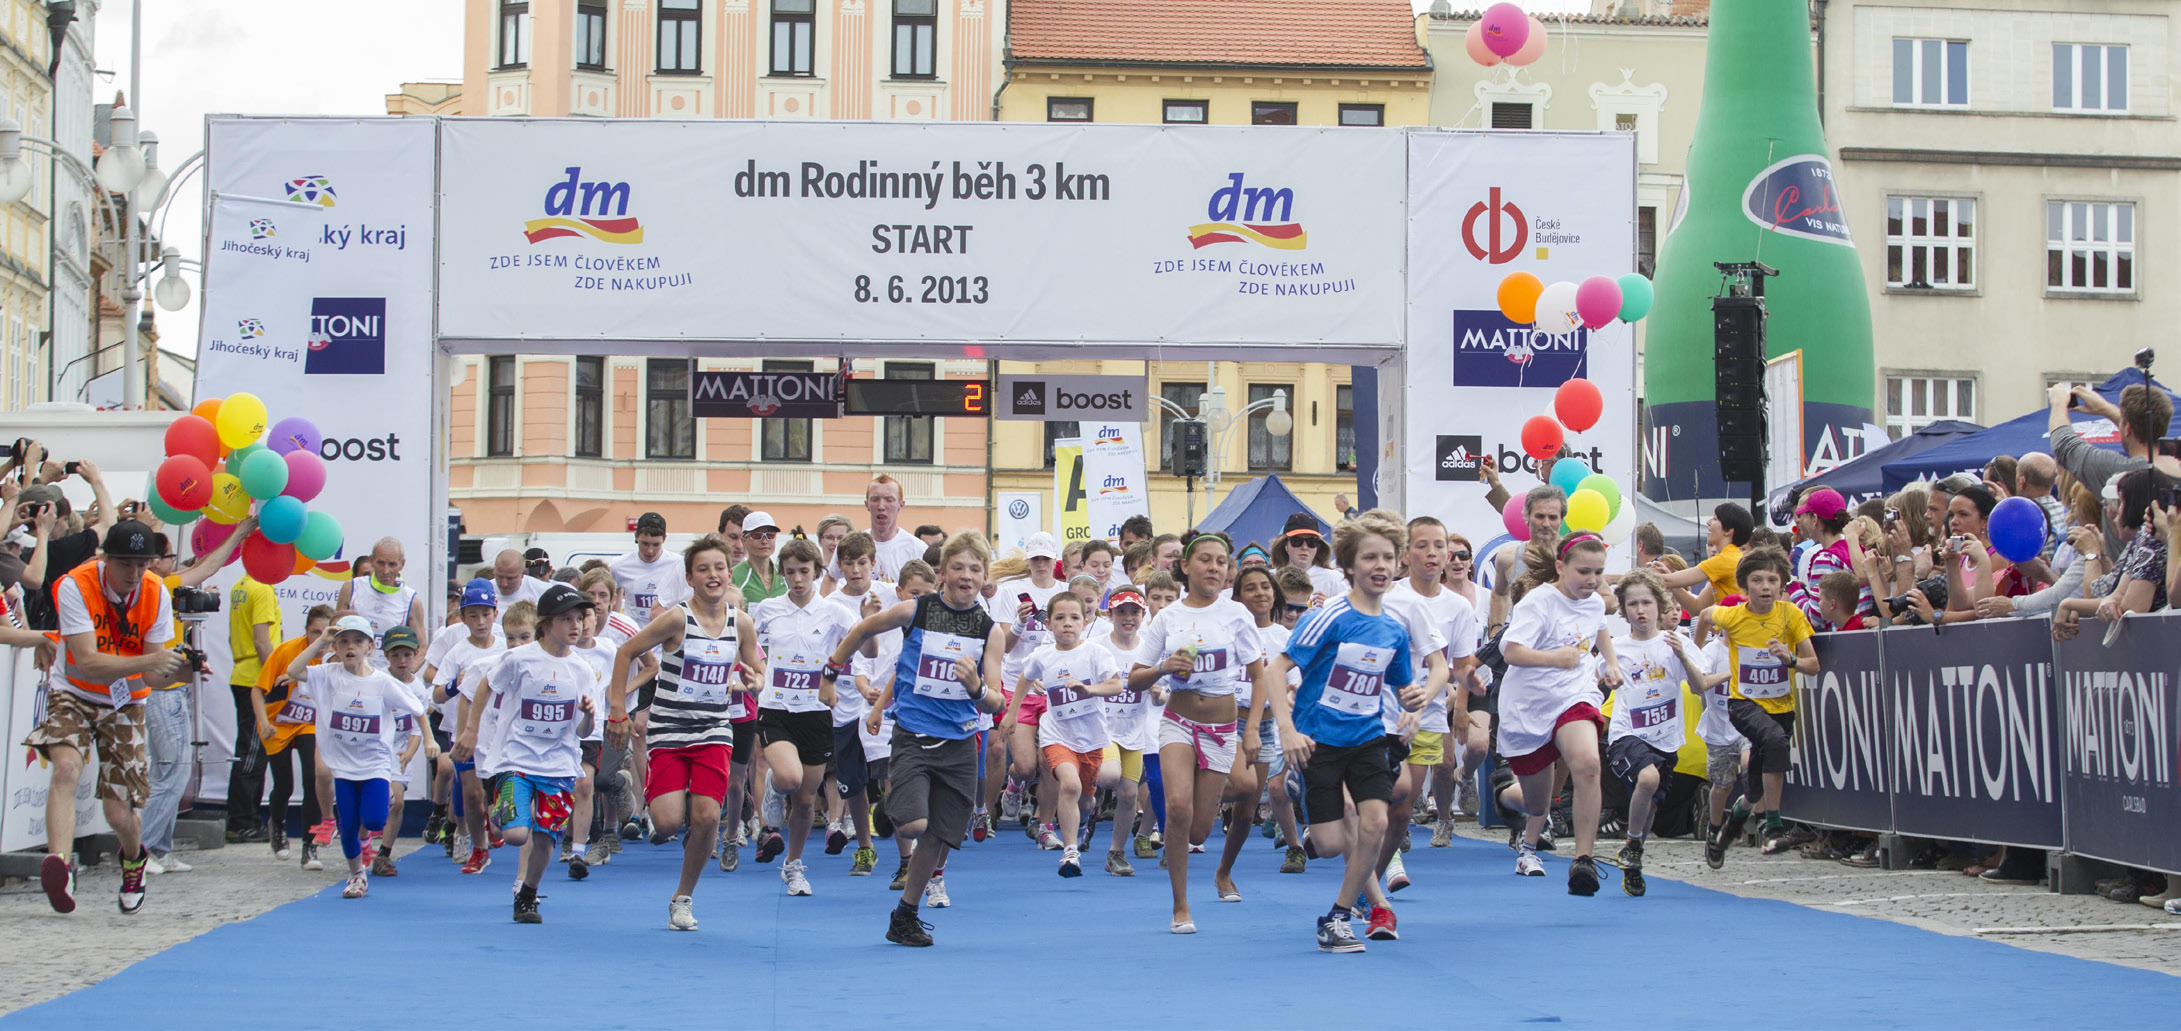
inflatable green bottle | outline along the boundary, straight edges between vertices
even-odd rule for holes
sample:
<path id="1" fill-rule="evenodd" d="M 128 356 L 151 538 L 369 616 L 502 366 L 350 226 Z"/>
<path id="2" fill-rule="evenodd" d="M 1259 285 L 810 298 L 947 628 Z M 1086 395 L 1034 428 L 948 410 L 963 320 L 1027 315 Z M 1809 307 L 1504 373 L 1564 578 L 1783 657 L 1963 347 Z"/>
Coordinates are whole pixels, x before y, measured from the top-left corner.
<path id="1" fill-rule="evenodd" d="M 1714 407 L 1712 298 L 1719 294 L 1722 276 L 1712 263 L 1760 261 L 1780 271 L 1765 283 L 1768 359 L 1801 351 L 1803 467 L 1814 473 L 1859 455 L 1875 395 L 1872 326 L 1865 283 L 1818 118 L 1807 5 L 1799 0 L 1735 0 L 1711 5 L 1704 94 L 1688 159 L 1685 186 L 1655 271 L 1656 304 L 1646 328 L 1644 494 L 1661 501 L 1746 496 L 1746 485 L 1721 482 Z M 1793 418 L 1792 404 L 1772 398 L 1771 419 Z"/>

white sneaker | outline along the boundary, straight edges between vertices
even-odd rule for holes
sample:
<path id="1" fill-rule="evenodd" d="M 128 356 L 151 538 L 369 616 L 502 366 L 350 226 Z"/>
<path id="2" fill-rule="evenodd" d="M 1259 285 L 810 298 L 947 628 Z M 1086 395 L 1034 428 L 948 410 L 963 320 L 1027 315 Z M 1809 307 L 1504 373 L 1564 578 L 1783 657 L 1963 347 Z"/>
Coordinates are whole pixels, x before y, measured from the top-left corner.
<path id="1" fill-rule="evenodd" d="M 698 929 L 698 922 L 693 914 L 693 899 L 686 895 L 677 895 L 670 900 L 668 925 L 671 930 L 693 931 Z"/>
<path id="2" fill-rule="evenodd" d="M 1385 890 L 1389 893 L 1397 892 L 1409 886 L 1411 882 L 1405 871 L 1405 867 L 1399 852 L 1395 852 L 1388 865 L 1386 876 Z"/>
<path id="3" fill-rule="evenodd" d="M 1543 876 L 1545 871 L 1544 865 L 1533 850 L 1525 848 L 1518 851 L 1515 866 L 1515 872 L 1522 876 Z"/>
<path id="4" fill-rule="evenodd" d="M 927 883 L 924 893 L 926 905 L 931 908 L 948 908 L 951 904 L 942 876 L 935 875 Z"/>
<path id="5" fill-rule="evenodd" d="M 1073 847 L 1064 849 L 1058 872 L 1060 877 L 1067 878 L 1081 877 L 1080 852 Z"/>
<path id="6" fill-rule="evenodd" d="M 775 791 L 768 791 L 762 809 L 765 826 L 781 828 L 786 820 L 785 796 Z"/>
<path id="7" fill-rule="evenodd" d="M 1458 778 L 1457 808 L 1462 814 L 1473 816 L 1477 814 L 1480 807 L 1479 794 L 1473 772 L 1464 770 Z"/>
<path id="8" fill-rule="evenodd" d="M 2164 911 L 2170 914 L 2181 915 L 2181 898 L 2169 899 L 2164 905 Z"/>
<path id="9" fill-rule="evenodd" d="M 168 872 L 156 854 L 150 853 L 147 848 L 144 871 L 148 875 L 160 875 Z"/>
<path id="10" fill-rule="evenodd" d="M 1063 848 L 1063 844 L 1051 825 L 1045 825 L 1040 828 L 1037 838 L 1038 847 L 1042 850 L 1059 850 Z"/>
<path id="11" fill-rule="evenodd" d="M 157 861 L 168 873 L 184 873 L 193 871 L 193 866 L 187 863 L 174 853 L 170 852 L 157 857 Z"/>
<path id="12" fill-rule="evenodd" d="M 368 874 L 362 870 L 349 875 L 343 893 L 344 899 L 355 899 L 364 897 L 368 890 Z"/>
<path id="13" fill-rule="evenodd" d="M 792 860 L 784 863 L 781 870 L 781 876 L 786 885 L 787 894 L 791 896 L 810 896 L 812 891 L 806 875 L 805 863 L 801 860 Z"/>
<path id="14" fill-rule="evenodd" d="M 465 831 L 456 835 L 453 861 L 458 865 L 467 861 L 473 849 L 472 839 Z"/>

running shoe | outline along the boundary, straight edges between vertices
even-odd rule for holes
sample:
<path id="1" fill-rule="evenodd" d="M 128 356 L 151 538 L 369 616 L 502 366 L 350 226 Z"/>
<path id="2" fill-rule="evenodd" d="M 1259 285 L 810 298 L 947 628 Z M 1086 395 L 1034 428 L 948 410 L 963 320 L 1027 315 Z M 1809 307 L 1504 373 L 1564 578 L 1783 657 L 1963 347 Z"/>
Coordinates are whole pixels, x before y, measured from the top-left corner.
<path id="1" fill-rule="evenodd" d="M 1059 865 L 1058 872 L 1059 876 L 1065 878 L 1076 878 L 1081 876 L 1080 852 L 1076 849 L 1071 847 L 1065 849 Z"/>
<path id="2" fill-rule="evenodd" d="M 883 804 L 872 804 L 871 809 L 871 825 L 875 836 L 882 838 L 892 838 L 895 829 L 894 825 Z M 978 816 L 983 816 L 984 812 L 981 808 L 976 812 Z"/>
<path id="3" fill-rule="evenodd" d="M 469 855 L 474 848 L 474 840 L 466 833 L 458 833 L 449 837 L 449 857 L 459 860 Z"/>
<path id="4" fill-rule="evenodd" d="M 1366 945 L 1354 936 L 1349 914 L 1343 913 L 1318 917 L 1317 924 L 1317 938 L 1319 950 L 1323 952 L 1341 953 L 1366 951 Z"/>
<path id="5" fill-rule="evenodd" d="M 137 859 L 122 858 L 120 864 L 122 873 L 117 902 L 119 910 L 123 915 L 134 915 L 141 911 L 145 901 L 145 879 L 149 853 L 140 843 Z"/>
<path id="6" fill-rule="evenodd" d="M 1533 849 L 1525 847 L 1518 850 L 1515 866 L 1515 871 L 1518 875 L 1527 876 L 1542 877 L 1545 872 L 1544 864 Z"/>
<path id="7" fill-rule="evenodd" d="M 276 829 L 270 833 L 268 841 L 270 851 L 277 860 L 285 861 L 291 858 L 291 853 L 284 831 Z"/>
<path id="8" fill-rule="evenodd" d="M 572 853 L 568 862 L 568 877 L 572 880 L 583 880 L 587 878 L 589 871 L 589 862 L 584 853 Z"/>
<path id="9" fill-rule="evenodd" d="M 302 869 L 306 871 L 322 871 L 324 867 L 320 857 L 320 845 L 313 840 L 307 840 L 303 846 L 300 864 Z"/>
<path id="10" fill-rule="evenodd" d="M 147 875 L 156 876 L 165 874 L 167 869 L 156 854 L 147 853 L 145 864 L 145 871 Z"/>
<path id="11" fill-rule="evenodd" d="M 1192 843 L 1188 847 L 1189 854 L 1203 854 L 1206 850 L 1203 844 Z"/>
<path id="12" fill-rule="evenodd" d="M 1306 783 L 1301 770 L 1295 766 L 1289 763 L 1283 776 L 1283 781 L 1287 796 L 1291 804 L 1300 804 L 1306 799 Z"/>
<path id="13" fill-rule="evenodd" d="M 496 850 L 505 846 L 505 841 L 498 828 L 490 826 L 488 822 L 488 832 L 491 848 Z"/>
<path id="14" fill-rule="evenodd" d="M 2170 914 L 2181 915 L 2181 899 L 2169 899 L 2164 905 L 2164 911 Z"/>
<path id="15" fill-rule="evenodd" d="M 1307 867 L 1307 857 L 1302 848 L 1292 846 L 1286 849 L 1284 860 L 1278 871 L 1285 874 L 1300 874 L 1305 872 Z"/>
<path id="16" fill-rule="evenodd" d="M 1430 848 L 1445 848 L 1450 846 L 1454 828 L 1452 818 L 1446 818 L 1436 822 L 1430 841 Z"/>
<path id="17" fill-rule="evenodd" d="M 1617 858 L 1617 862 L 1621 869 L 1621 877 L 1624 893 L 1632 897 L 1643 897 L 1648 889 L 1642 872 L 1642 859 L 1643 843 L 1639 841 L 1630 841 L 1623 848 Z"/>
<path id="18" fill-rule="evenodd" d="M 358 871 L 349 875 L 342 894 L 343 899 L 355 899 L 364 897 L 368 890 L 368 874 L 363 871 Z"/>
<path id="19" fill-rule="evenodd" d="M 670 898 L 668 927 L 672 930 L 683 931 L 694 931 L 698 929 L 698 922 L 693 913 L 693 899 L 687 895 L 678 895 Z"/>
<path id="20" fill-rule="evenodd" d="M 1537 848 L 1542 851 L 1555 851 L 1557 837 L 1553 820 L 1548 820 L 1541 830 Z"/>
<path id="21" fill-rule="evenodd" d="M 440 835 L 445 831 L 445 813 L 436 807 L 428 817 L 423 836 L 423 840 L 428 844 L 440 844 Z"/>
<path id="22" fill-rule="evenodd" d="M 1612 861 L 1614 865 L 1624 870 L 1632 868 L 1640 868 L 1643 846 L 1642 842 L 1631 839 L 1623 844 Z"/>
<path id="23" fill-rule="evenodd" d="M 540 897 L 533 888 L 525 885 L 515 893 L 513 904 L 513 922 L 524 924 L 542 924 L 542 917 L 539 912 L 538 901 Z"/>
<path id="24" fill-rule="evenodd" d="M 1389 893 L 1395 893 L 1409 886 L 1411 882 L 1405 871 L 1405 865 L 1402 860 L 1400 853 L 1397 851 L 1390 860 L 1386 875 L 1385 890 Z"/>
<path id="25" fill-rule="evenodd" d="M 1064 846 L 1052 824 L 1042 824 L 1036 835 L 1036 840 L 1041 850 L 1061 850 Z"/>
<path id="26" fill-rule="evenodd" d="M 912 947 L 930 947 L 934 941 L 929 933 L 932 925 L 921 920 L 913 910 L 897 905 L 892 913 L 885 937 L 889 942 Z"/>
<path id="27" fill-rule="evenodd" d="M 375 855 L 369 871 L 374 876 L 398 876 L 398 870 L 390 853 L 382 851 Z"/>
<path id="28" fill-rule="evenodd" d="M 491 865 L 491 855 L 489 851 L 481 848 L 472 848 L 468 860 L 464 862 L 461 868 L 461 874 L 478 874 Z"/>
<path id="29" fill-rule="evenodd" d="M 1001 799 L 1001 820 L 1018 821 L 1022 819 L 1023 798 L 1022 793 L 1018 787 L 1011 783 L 1004 789 Z"/>
<path id="30" fill-rule="evenodd" d="M 1794 849 L 1803 844 L 1815 840 L 1816 836 L 1806 825 L 1793 824 L 1768 832 L 1762 850 L 1763 855 L 1775 855 Z"/>
<path id="31" fill-rule="evenodd" d="M 1109 875 L 1121 877 L 1133 877 L 1134 869 L 1123 852 L 1117 849 L 1108 851 L 1105 863 L 1105 870 Z"/>
<path id="32" fill-rule="evenodd" d="M 1268 839 L 1274 838 L 1278 834 L 1277 821 L 1269 818 L 1269 817 L 1260 822 L 1260 827 L 1261 835 Z"/>
<path id="33" fill-rule="evenodd" d="M 1508 827 L 1507 847 L 1511 850 L 1519 851 L 1523 843 L 1522 837 L 1523 833 L 1522 821 L 1518 818 L 1515 822 L 1511 823 Z"/>
<path id="34" fill-rule="evenodd" d="M 334 820 L 326 820 L 309 828 L 309 835 L 313 843 L 321 847 L 329 843 L 336 832 L 337 828 Z"/>
<path id="35" fill-rule="evenodd" d="M 971 837 L 973 841 L 982 842 L 989 837 L 991 830 L 991 821 L 989 815 L 985 810 L 978 809 L 972 818 Z"/>
<path id="36" fill-rule="evenodd" d="M 899 864 L 890 882 L 889 890 L 897 892 L 905 890 L 908 873 L 907 869 L 908 863 L 907 859 L 902 859 Z"/>
<path id="37" fill-rule="evenodd" d="M 1704 856 L 1706 865 L 1713 870 L 1722 869 L 1727 852 L 1728 844 L 1723 832 L 1725 828 L 1721 826 L 1705 839 Z"/>
<path id="38" fill-rule="evenodd" d="M 768 829 L 763 832 L 762 840 L 758 847 L 755 858 L 761 863 L 769 863 L 783 853 L 786 847 L 784 838 L 779 832 Z"/>
<path id="39" fill-rule="evenodd" d="M 1145 859 L 1153 857 L 1157 851 L 1148 836 L 1139 834 L 1133 840 L 1133 849 L 1136 858 Z"/>
<path id="40" fill-rule="evenodd" d="M 1409 825 L 1404 825 L 1398 829 L 1399 837 L 1397 845 L 1397 853 L 1406 853 L 1411 849 L 1412 837 L 1409 830 Z"/>
<path id="41" fill-rule="evenodd" d="M 1464 775 L 1458 778 L 1457 808 L 1465 815 L 1475 816 L 1480 810 L 1479 793 L 1473 776 Z"/>
<path id="42" fill-rule="evenodd" d="M 1590 856 L 1577 856 L 1571 864 L 1568 879 L 1568 894 L 1587 897 L 1595 895 L 1600 883 L 1599 876 L 1594 862 Z"/>
<path id="43" fill-rule="evenodd" d="M 1628 828 L 1625 818 L 1615 817 L 1602 822 L 1598 831 L 1598 837 L 1607 839 L 1624 836 L 1627 832 Z"/>
<path id="44" fill-rule="evenodd" d="M 565 864 L 571 861 L 574 854 L 572 839 L 563 835 L 560 844 L 558 862 Z"/>
<path id="45" fill-rule="evenodd" d="M 619 837 L 626 840 L 640 840 L 644 835 L 644 829 L 637 816 L 632 815 L 621 824 L 618 830 Z"/>
<path id="46" fill-rule="evenodd" d="M 790 896 L 809 896 L 813 893 L 807 879 L 805 865 L 802 860 L 791 860 L 783 863 L 781 869 L 781 877 L 786 886 L 786 893 Z"/>
<path id="47" fill-rule="evenodd" d="M 935 873 L 928 882 L 924 891 L 924 898 L 925 904 L 934 909 L 951 907 L 951 900 L 946 890 L 943 876 Z"/>
<path id="48" fill-rule="evenodd" d="M 716 847 L 717 865 L 722 873 L 731 872 L 739 866 L 739 849 L 735 839 L 723 833 L 718 836 Z"/>
<path id="49" fill-rule="evenodd" d="M 622 839 L 617 836 L 610 836 L 604 841 L 609 855 L 618 855 L 623 851 L 623 847 L 621 843 Z"/>
<path id="50" fill-rule="evenodd" d="M 605 840 L 598 840 L 590 843 L 584 854 L 585 863 L 589 866 L 602 865 L 610 861 L 612 850 Z"/>
<path id="51" fill-rule="evenodd" d="M 836 823 L 829 831 L 825 847 L 825 853 L 829 855 L 838 855 L 845 847 L 851 839 L 849 835 Z"/>
<path id="52" fill-rule="evenodd" d="M 870 847 L 859 847 L 853 852 L 850 876 L 870 876 L 875 869 L 876 855 L 875 849 Z"/>
<path id="53" fill-rule="evenodd" d="M 76 904 L 73 894 L 75 886 L 75 873 L 68 859 L 59 855 L 48 854 L 41 862 L 40 871 L 41 886 L 46 894 L 54 911 L 61 914 L 68 914 L 74 911 Z"/>
<path id="54" fill-rule="evenodd" d="M 1727 810 L 1719 838 L 1722 849 L 1729 847 L 1741 838 L 1752 814 L 1752 810 L 1746 797 L 1737 797 Z"/>
<path id="55" fill-rule="evenodd" d="M 772 827 L 780 827 L 786 823 L 786 798 L 778 792 L 767 790 L 762 810 L 762 815 L 765 826 Z"/>
<path id="56" fill-rule="evenodd" d="M 193 865 L 187 863 L 175 853 L 170 851 L 155 857 L 168 873 L 184 873 L 193 871 Z"/>
<path id="57" fill-rule="evenodd" d="M 1372 940 L 1398 940 L 1397 921 L 1394 911 L 1390 907 L 1372 906 L 1369 910 L 1366 937 Z"/>

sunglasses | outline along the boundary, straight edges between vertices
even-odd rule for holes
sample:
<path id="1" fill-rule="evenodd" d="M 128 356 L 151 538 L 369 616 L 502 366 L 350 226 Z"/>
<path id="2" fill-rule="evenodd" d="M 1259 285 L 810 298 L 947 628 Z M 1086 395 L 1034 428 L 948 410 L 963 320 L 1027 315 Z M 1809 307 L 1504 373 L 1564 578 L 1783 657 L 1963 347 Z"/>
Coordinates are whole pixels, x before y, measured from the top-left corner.
<path id="1" fill-rule="evenodd" d="M 773 540 L 779 535 L 774 531 L 745 531 L 742 535 L 742 539 L 747 540 L 768 541 Z"/>
<path id="2" fill-rule="evenodd" d="M 1310 606 L 1306 604 L 1287 603 L 1283 603 L 1284 610 L 1289 613 L 1294 614 L 1300 614 L 1308 611 Z"/>
<path id="3" fill-rule="evenodd" d="M 1465 550 L 1455 551 L 1450 554 L 1450 560 L 1466 562 L 1472 560 L 1472 552 Z"/>

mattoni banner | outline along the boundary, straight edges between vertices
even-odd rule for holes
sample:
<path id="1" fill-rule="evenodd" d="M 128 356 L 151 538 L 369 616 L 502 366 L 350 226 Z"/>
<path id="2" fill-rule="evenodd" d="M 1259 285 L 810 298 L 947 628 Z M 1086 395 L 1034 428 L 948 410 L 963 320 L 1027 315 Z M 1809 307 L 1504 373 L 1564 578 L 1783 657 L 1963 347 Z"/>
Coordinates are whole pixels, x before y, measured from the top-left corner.
<path id="1" fill-rule="evenodd" d="M 1149 514 L 1145 461 L 1142 448 L 1142 425 L 1138 423 L 1083 423 L 1080 428 L 1083 451 L 1083 487 L 1086 498 L 1088 535 L 1117 542 L 1121 524 L 1131 517 Z"/>
<path id="2" fill-rule="evenodd" d="M 1799 677 L 1796 750 L 1782 798 L 1784 812 L 1792 819 L 1831 826 L 1886 832 L 1893 826 L 1889 788 L 1890 736 L 1881 658 L 1880 630 L 1820 634 L 1812 639 L 1822 669 L 1817 677 Z"/>
<path id="3" fill-rule="evenodd" d="M 2055 649 L 2065 713 L 2064 810 L 2069 851 L 2128 865 L 2181 872 L 2181 790 L 2176 783 L 2176 741 L 2181 739 L 2181 692 L 2176 689 L 2181 660 L 2181 616 L 2128 616 L 2121 637 L 2110 647 L 2103 646 L 2100 625 L 2089 621 L 2075 638 L 2058 644 Z"/>
<path id="4" fill-rule="evenodd" d="M 1605 407 L 1596 426 L 1567 436 L 1567 447 L 1586 465 L 1611 477 L 1632 497 L 1636 467 L 1633 333 L 1625 323 L 1556 334 L 1509 321 L 1497 308 L 1496 289 L 1508 274 L 1526 270 L 1548 283 L 1627 273 L 1635 261 L 1634 142 L 1626 135 L 1410 133 L 1407 330 L 1408 347 L 1403 394 L 1406 511 L 1434 515 L 1470 535 L 1496 533 L 1500 516 L 1484 501 L 1483 464 L 1492 462 L 1508 490 L 1518 495 L 1539 483 L 1537 462 L 1523 454 L 1518 429 L 1531 416 L 1553 413 L 1554 391 L 1572 377 L 1585 377 L 1600 387 Z"/>
<path id="5" fill-rule="evenodd" d="M 1892 751 L 1894 827 L 1899 834 L 2046 848 L 2060 848 L 2064 836 L 2059 782 L 2063 766 L 2058 750 L 2061 710 L 2050 639 L 2031 624 L 2009 621 L 1888 629 L 1884 647 Z"/>
<path id="6" fill-rule="evenodd" d="M 1300 348 L 1340 345 L 1389 350 L 1401 341 L 1404 137 L 1379 130 L 1130 125 L 808 123 L 735 121 L 473 119 L 441 122 L 440 336 L 457 350 L 572 351 L 609 341 L 627 353 L 671 342 L 959 344 L 1005 359 L 1034 344 L 1097 342 Z M 1595 183 L 1599 167 L 1568 170 Z"/>

